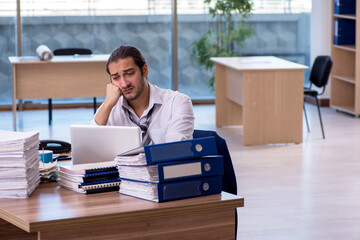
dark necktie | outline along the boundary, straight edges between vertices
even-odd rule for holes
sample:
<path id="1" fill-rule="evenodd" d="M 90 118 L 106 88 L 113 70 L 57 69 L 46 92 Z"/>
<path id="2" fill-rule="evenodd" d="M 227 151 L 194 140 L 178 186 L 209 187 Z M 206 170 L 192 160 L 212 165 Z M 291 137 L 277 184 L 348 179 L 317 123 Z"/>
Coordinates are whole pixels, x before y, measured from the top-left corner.
<path id="1" fill-rule="evenodd" d="M 142 142 L 143 146 L 148 145 L 151 143 L 151 139 L 147 131 L 149 126 L 150 116 L 152 114 L 154 107 L 152 107 L 149 111 L 146 117 L 146 122 L 143 124 L 141 124 L 133 119 L 131 112 L 127 109 L 128 115 L 129 115 L 129 119 L 134 123 L 141 129 L 142 133 Z"/>

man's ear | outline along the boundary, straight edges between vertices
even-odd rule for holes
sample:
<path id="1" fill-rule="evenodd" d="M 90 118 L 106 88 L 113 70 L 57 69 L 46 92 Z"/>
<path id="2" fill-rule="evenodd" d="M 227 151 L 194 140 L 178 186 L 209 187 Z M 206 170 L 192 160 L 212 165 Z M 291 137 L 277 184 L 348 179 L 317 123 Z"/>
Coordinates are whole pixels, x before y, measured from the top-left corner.
<path id="1" fill-rule="evenodd" d="M 143 77 L 146 78 L 147 78 L 148 74 L 148 67 L 146 63 L 145 63 L 142 70 L 143 70 Z"/>

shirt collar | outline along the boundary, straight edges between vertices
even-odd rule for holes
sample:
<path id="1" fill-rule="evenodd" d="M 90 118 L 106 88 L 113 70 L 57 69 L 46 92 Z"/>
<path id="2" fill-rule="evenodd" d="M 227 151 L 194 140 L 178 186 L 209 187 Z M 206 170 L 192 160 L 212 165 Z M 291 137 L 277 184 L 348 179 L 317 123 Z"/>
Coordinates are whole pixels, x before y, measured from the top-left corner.
<path id="1" fill-rule="evenodd" d="M 152 105 L 157 104 L 162 105 L 163 103 L 163 101 L 161 97 L 160 96 L 158 89 L 158 87 L 150 83 L 149 82 L 150 92 L 150 97 L 149 106 L 154 106 Z"/>
<path id="2" fill-rule="evenodd" d="M 133 112 L 132 108 L 130 107 L 126 99 L 122 96 L 121 97 L 122 106 L 123 110 L 127 111 L 128 110 Z"/>

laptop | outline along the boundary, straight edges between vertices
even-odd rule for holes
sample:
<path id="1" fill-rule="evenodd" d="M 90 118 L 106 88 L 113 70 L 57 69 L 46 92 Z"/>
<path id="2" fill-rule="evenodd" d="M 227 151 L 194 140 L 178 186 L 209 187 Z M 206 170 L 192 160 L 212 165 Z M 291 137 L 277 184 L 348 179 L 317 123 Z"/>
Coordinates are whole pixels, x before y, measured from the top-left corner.
<path id="1" fill-rule="evenodd" d="M 70 136 L 72 148 L 72 158 L 73 164 L 80 164 L 113 161 L 116 155 L 141 146 L 141 132 L 138 127 L 122 126 L 104 126 L 82 125 L 70 125 Z"/>

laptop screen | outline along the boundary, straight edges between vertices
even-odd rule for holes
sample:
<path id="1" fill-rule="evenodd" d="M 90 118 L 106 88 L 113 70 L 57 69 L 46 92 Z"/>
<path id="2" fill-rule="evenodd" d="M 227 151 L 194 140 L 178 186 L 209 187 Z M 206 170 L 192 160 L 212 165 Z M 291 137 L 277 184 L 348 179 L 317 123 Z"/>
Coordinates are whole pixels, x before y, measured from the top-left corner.
<path id="1" fill-rule="evenodd" d="M 83 125 L 70 125 L 70 134 L 72 149 L 72 158 L 73 164 L 95 163 L 98 162 L 113 161 L 116 155 L 132 149 L 141 146 L 141 132 L 139 127 L 121 126 L 105 126 Z"/>

